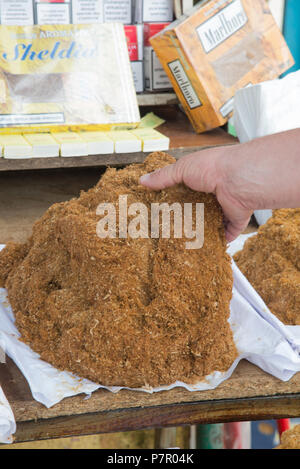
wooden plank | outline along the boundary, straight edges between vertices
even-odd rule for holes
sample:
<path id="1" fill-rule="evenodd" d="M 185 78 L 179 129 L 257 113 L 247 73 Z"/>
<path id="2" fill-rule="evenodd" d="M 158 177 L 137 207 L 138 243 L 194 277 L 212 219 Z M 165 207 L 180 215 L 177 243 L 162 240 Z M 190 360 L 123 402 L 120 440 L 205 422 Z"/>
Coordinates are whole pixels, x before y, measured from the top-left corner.
<path id="1" fill-rule="evenodd" d="M 149 153 L 138 152 L 136 153 L 98 155 L 78 157 L 58 158 L 38 158 L 13 160 L 5 159 L 0 159 L 0 171 L 15 171 L 34 170 L 41 169 L 76 168 L 99 167 L 103 166 L 120 167 L 135 163 L 142 163 Z M 184 155 L 211 147 L 212 146 L 203 146 L 201 147 L 189 147 L 172 149 L 168 150 L 168 153 L 178 159 Z"/>
<path id="2" fill-rule="evenodd" d="M 285 418 L 297 418 L 300 414 L 300 394 L 286 397 L 266 397 L 253 399 L 247 398 L 236 400 L 201 401 L 193 403 L 185 403 L 155 407 L 127 409 L 119 409 L 108 412 L 101 412 L 52 418 L 54 419 L 39 419 L 18 423 L 14 442 L 21 442 L 63 437 L 88 435 L 157 428 L 177 427 L 181 426 L 238 421 L 248 421 Z"/>
<path id="3" fill-rule="evenodd" d="M 172 390 L 150 394 L 143 392 L 124 390 L 114 394 L 103 389 L 94 392 L 88 400 L 84 395 L 79 395 L 65 399 L 49 409 L 33 399 L 29 386 L 21 372 L 9 358 L 6 365 L 0 365 L 0 383 L 14 413 L 18 426 L 22 423 L 41 420 L 51 422 L 52 419 L 88 415 L 100 414 L 104 416 L 112 412 L 145 409 L 149 410 L 145 427 L 160 426 L 161 421 L 160 412 L 164 409 L 169 409 L 168 420 L 170 426 L 177 426 L 177 422 L 182 424 L 205 423 L 221 421 L 232 421 L 238 419 L 238 414 L 244 419 L 275 418 L 275 414 L 281 417 L 300 416 L 300 372 L 286 382 L 281 381 L 243 359 L 238 366 L 231 377 L 219 385 L 216 389 L 197 392 L 190 392 L 182 388 L 176 388 Z M 200 405 L 202 411 L 185 421 L 180 409 L 176 418 L 177 407 L 190 405 L 190 411 L 193 415 L 195 405 Z M 157 416 L 153 411 L 157 407 Z"/>

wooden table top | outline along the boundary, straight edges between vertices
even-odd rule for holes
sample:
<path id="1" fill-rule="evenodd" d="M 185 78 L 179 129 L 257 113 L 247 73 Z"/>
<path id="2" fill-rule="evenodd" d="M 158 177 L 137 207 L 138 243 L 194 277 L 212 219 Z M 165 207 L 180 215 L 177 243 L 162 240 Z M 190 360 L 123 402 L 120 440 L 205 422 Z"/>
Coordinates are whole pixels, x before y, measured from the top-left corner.
<path id="1" fill-rule="evenodd" d="M 9 358 L 6 364 L 0 364 L 0 383 L 14 413 L 17 423 L 16 442 L 71 436 L 75 436 L 162 427 L 238 421 L 245 421 L 299 417 L 300 413 L 300 373 L 296 374 L 289 382 L 283 382 L 266 373 L 245 360 L 241 361 L 231 377 L 213 390 L 197 392 L 190 392 L 182 388 L 150 394 L 142 392 L 123 390 L 115 394 L 102 389 L 95 391 L 87 400 L 85 394 L 67 398 L 49 409 L 34 400 L 26 381 L 14 363 Z"/>

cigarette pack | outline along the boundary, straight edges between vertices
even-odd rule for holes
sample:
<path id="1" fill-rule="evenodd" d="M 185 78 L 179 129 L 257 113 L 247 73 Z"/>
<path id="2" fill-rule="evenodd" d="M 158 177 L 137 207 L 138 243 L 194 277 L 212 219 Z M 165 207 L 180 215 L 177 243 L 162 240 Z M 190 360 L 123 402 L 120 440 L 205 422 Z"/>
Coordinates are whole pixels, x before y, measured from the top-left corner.
<path id="1" fill-rule="evenodd" d="M 109 154 L 114 153 L 114 141 L 104 132 L 98 131 L 82 131 L 80 134 L 81 139 L 87 143 L 88 147 L 88 154 L 90 155 L 105 154 Z"/>
<path id="2" fill-rule="evenodd" d="M 27 142 L 23 136 L 19 135 L 0 135 L 0 145 L 3 149 L 3 154 L 4 158 L 11 159 L 24 159 L 31 158 L 33 153 L 31 145 Z"/>
<path id="3" fill-rule="evenodd" d="M 131 24 L 132 22 L 132 0 L 103 0 L 103 15 L 105 23 L 114 22 L 114 23 Z"/>
<path id="4" fill-rule="evenodd" d="M 169 137 L 164 136 L 163 134 L 154 129 L 150 128 L 140 128 L 130 131 L 141 140 L 142 142 L 142 152 L 167 151 L 170 145 L 170 141 Z"/>
<path id="5" fill-rule="evenodd" d="M 108 137 L 112 139 L 114 142 L 115 153 L 119 153 L 138 152 L 142 151 L 142 143 L 140 139 L 129 131 L 117 130 L 119 131 L 111 131 L 107 133 Z"/>
<path id="6" fill-rule="evenodd" d="M 135 0 L 134 13 L 134 19 L 136 23 L 150 23 L 155 22 L 160 23 L 169 22 L 173 21 L 174 17 L 174 11 L 173 0 Z"/>
<path id="7" fill-rule="evenodd" d="M 46 133 L 39 133 L 35 134 L 26 134 L 23 136 L 28 143 L 32 146 L 32 157 L 36 157 L 40 158 L 45 157 L 58 157 L 60 153 L 60 145 L 50 134 Z"/>
<path id="8" fill-rule="evenodd" d="M 130 61 L 131 61 L 131 65 L 136 92 L 144 92 L 144 77 L 143 54 L 143 25 L 125 25 L 124 27 L 127 43 Z"/>
<path id="9" fill-rule="evenodd" d="M 104 22 L 104 9 L 103 0 L 72 0 L 72 20 L 73 24 L 85 24 L 100 23 Z"/>
<path id="10" fill-rule="evenodd" d="M 201 132 L 224 125 L 232 114 L 235 93 L 241 88 L 267 80 L 275 79 L 292 66 L 294 61 L 282 34 L 272 15 L 266 0 L 211 0 L 209 1 L 200 1 L 188 14 L 183 16 L 150 39 L 152 45 L 172 84 L 177 95 L 197 132 Z"/>
<path id="11" fill-rule="evenodd" d="M 88 154 L 88 146 L 86 141 L 82 139 L 78 133 L 74 132 L 53 132 L 52 135 L 55 140 L 59 143 L 60 147 L 60 156 L 64 157 L 68 157 L 87 156 Z"/>
<path id="12" fill-rule="evenodd" d="M 1 0 L 0 11 L 0 25 L 34 25 L 34 17 L 33 0 Z"/>
<path id="13" fill-rule="evenodd" d="M 170 81 L 151 44 L 150 39 L 153 35 L 154 36 L 165 28 L 170 23 L 144 23 L 144 62 L 145 84 L 145 89 L 149 91 L 164 90 L 172 89 L 172 85 Z"/>
<path id="14" fill-rule="evenodd" d="M 68 130 L 107 130 L 117 127 L 135 128 L 140 120 L 139 111 L 123 25 L 118 23 L 100 24 L 20 26 L 0 26 L 0 132 L 7 134 L 8 130 L 21 133 L 28 132 L 46 132 Z"/>
<path id="15" fill-rule="evenodd" d="M 35 24 L 43 25 L 56 24 L 71 24 L 71 0 L 65 0 L 61 1 L 57 0 L 33 0 L 34 8 L 34 12 Z M 19 24 L 17 22 L 13 24 Z"/>

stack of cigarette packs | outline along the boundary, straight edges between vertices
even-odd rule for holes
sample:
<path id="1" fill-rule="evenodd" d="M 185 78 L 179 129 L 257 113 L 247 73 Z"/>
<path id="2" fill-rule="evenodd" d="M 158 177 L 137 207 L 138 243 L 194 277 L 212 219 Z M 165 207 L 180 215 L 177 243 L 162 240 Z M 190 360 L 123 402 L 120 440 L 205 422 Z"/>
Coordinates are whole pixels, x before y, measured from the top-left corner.
<path id="1" fill-rule="evenodd" d="M 165 91 L 173 88 L 171 83 L 159 61 L 149 41 L 150 37 L 154 35 L 168 25 L 174 18 L 173 0 L 1 0 L 0 19 L 1 25 L 17 26 L 44 25 L 70 25 L 106 23 L 120 23 L 124 25 L 135 88 L 137 94 L 146 91 Z"/>

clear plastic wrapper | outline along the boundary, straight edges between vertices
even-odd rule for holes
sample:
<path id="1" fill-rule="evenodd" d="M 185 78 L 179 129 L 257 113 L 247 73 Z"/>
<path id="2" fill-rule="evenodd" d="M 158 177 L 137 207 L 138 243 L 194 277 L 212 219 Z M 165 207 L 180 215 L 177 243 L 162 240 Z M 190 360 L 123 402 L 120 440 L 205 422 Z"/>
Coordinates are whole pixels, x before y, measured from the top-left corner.
<path id="1" fill-rule="evenodd" d="M 108 24 L 21 26 L 0 26 L 0 39 L 2 46 L 0 56 L 0 133 L 11 132 L 94 129 L 107 129 L 125 126 L 129 128 L 135 128 L 140 119 L 139 111 L 123 25 L 114 23 Z"/>

